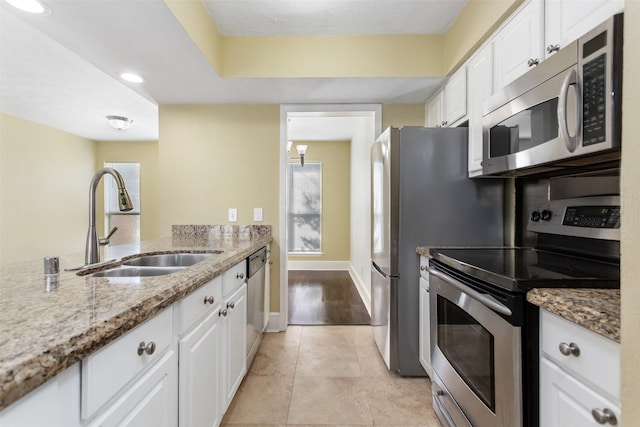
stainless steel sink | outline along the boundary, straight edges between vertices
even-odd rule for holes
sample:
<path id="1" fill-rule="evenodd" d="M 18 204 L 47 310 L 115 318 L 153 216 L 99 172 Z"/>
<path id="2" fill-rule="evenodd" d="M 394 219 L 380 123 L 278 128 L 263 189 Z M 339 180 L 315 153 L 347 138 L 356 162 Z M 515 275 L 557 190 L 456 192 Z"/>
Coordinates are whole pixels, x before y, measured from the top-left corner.
<path id="1" fill-rule="evenodd" d="M 153 267 L 186 267 L 191 266 L 197 263 L 213 257 L 223 252 L 221 251 L 211 253 L 175 253 L 169 254 L 147 255 L 142 256 L 124 261 L 122 264 L 126 266 Z"/>
<path id="2" fill-rule="evenodd" d="M 183 270 L 185 267 L 142 267 L 121 266 L 94 273 L 89 276 L 94 277 L 148 277 L 166 275 L 174 273 Z"/>

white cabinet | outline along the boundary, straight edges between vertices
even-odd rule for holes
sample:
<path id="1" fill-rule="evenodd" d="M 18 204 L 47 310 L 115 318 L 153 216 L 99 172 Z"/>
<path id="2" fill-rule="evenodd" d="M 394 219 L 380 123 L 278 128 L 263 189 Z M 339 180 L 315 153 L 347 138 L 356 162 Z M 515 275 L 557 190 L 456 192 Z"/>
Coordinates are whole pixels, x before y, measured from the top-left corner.
<path id="1" fill-rule="evenodd" d="M 179 339 L 179 426 L 184 427 L 212 427 L 218 425 L 222 417 L 221 400 L 221 377 L 220 373 L 221 365 L 220 309 L 222 301 L 222 277 L 217 277 L 181 301 L 179 306 L 182 320 L 192 319 L 184 323 L 184 328 L 187 332 Z"/>
<path id="2" fill-rule="evenodd" d="M 474 55 L 469 61 L 467 68 L 468 72 L 468 109 L 469 129 L 468 152 L 468 170 L 470 178 L 482 174 L 483 144 L 482 122 L 483 114 L 483 104 L 486 99 L 493 94 L 493 43 L 489 43 L 477 52 Z"/>
<path id="3" fill-rule="evenodd" d="M 224 273 L 222 280 L 224 293 L 221 311 L 222 349 L 222 409 L 226 410 L 237 390 L 246 372 L 246 340 L 247 306 L 246 261 L 242 262 Z"/>
<path id="4" fill-rule="evenodd" d="M 444 119 L 442 126 L 447 127 L 454 126 L 457 122 L 466 117 L 467 113 L 467 70 L 466 66 L 462 66 L 459 70 L 454 73 L 449 79 L 443 91 Z"/>
<path id="5" fill-rule="evenodd" d="M 172 427 L 176 425 L 178 416 L 177 411 L 177 357 L 176 352 L 172 349 L 167 352 L 134 384 L 127 387 L 122 395 L 93 421 L 88 425 L 92 427 L 109 427 L 113 426 L 144 427 L 150 426 L 165 427 Z M 114 365 L 114 370 L 117 370 L 117 365 Z"/>
<path id="6" fill-rule="evenodd" d="M 439 91 L 433 98 L 428 101 L 426 105 L 425 127 L 441 127 L 443 120 L 443 91 Z"/>
<path id="7" fill-rule="evenodd" d="M 578 38 L 613 15 L 623 10 L 624 6 L 624 0 L 545 0 L 545 36 L 546 56 L 552 55 L 556 51 Z"/>
<path id="8" fill-rule="evenodd" d="M 615 425 L 620 425 L 620 377 L 619 344 L 548 312 L 541 309 L 540 410 L 540 425 L 546 427 Z"/>
<path id="9" fill-rule="evenodd" d="M 419 336 L 419 361 L 431 379 L 432 377 L 432 372 L 430 348 L 430 318 L 429 287 L 428 264 L 428 259 L 425 257 L 420 257 L 420 294 L 419 301 L 420 305 L 419 318 L 419 327 L 420 331 Z"/>
<path id="10" fill-rule="evenodd" d="M 516 13 L 510 19 L 494 37 L 494 46 L 495 50 L 494 61 L 494 89 L 497 91 L 536 65 L 544 59 L 544 41 L 543 0 L 530 0 L 525 6 Z"/>

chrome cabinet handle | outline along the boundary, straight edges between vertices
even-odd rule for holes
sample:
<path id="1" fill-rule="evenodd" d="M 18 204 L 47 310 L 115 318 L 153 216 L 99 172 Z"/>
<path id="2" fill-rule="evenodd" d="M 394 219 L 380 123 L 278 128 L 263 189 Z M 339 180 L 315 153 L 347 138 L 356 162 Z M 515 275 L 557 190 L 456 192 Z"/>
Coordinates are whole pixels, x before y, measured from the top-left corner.
<path id="1" fill-rule="evenodd" d="M 580 350 L 578 346 L 574 343 L 572 342 L 569 344 L 563 342 L 559 344 L 559 351 L 565 356 L 569 356 L 574 355 L 572 356 L 578 357 L 580 354 Z"/>
<path id="2" fill-rule="evenodd" d="M 442 121 L 441 123 L 441 127 L 446 127 L 448 123 L 447 121 Z"/>
<path id="3" fill-rule="evenodd" d="M 570 69 L 568 73 L 566 74 L 562 84 L 558 102 L 557 115 L 561 137 L 564 142 L 566 147 L 569 152 L 573 153 L 577 147 L 578 141 L 578 132 L 580 128 L 582 119 L 581 114 L 582 110 L 581 99 L 577 82 L 577 74 L 575 69 Z M 573 86 L 575 87 L 577 104 L 576 105 L 576 127 L 573 138 L 569 133 L 567 115 L 567 101 L 569 86 Z"/>
<path id="4" fill-rule="evenodd" d="M 205 296 L 204 299 L 204 304 L 206 305 L 207 303 L 212 304 L 214 304 L 215 300 L 213 296 Z"/>
<path id="5" fill-rule="evenodd" d="M 614 413 L 609 409 L 605 408 L 601 409 L 595 407 L 591 412 L 594 419 L 600 424 L 604 424 L 617 425 L 617 419 Z"/>
<path id="6" fill-rule="evenodd" d="M 237 279 L 244 279 L 244 273 L 238 273 L 236 276 Z"/>
<path id="7" fill-rule="evenodd" d="M 556 52 L 560 49 L 560 46 L 557 44 L 553 45 L 551 45 L 547 46 L 546 50 L 548 54 L 550 54 Z"/>
<path id="8" fill-rule="evenodd" d="M 145 343 L 143 340 L 139 345 L 137 349 L 137 354 L 142 357 L 143 353 L 145 353 L 149 355 L 153 354 L 155 352 L 156 348 L 156 344 L 153 342 Z"/>
<path id="9" fill-rule="evenodd" d="M 528 66 L 531 67 L 539 65 L 539 59 L 536 59 L 532 58 L 527 61 Z"/>
<path id="10" fill-rule="evenodd" d="M 227 303 L 227 308 L 233 309 L 235 308 L 235 304 L 232 300 L 231 302 Z"/>
<path id="11" fill-rule="evenodd" d="M 228 313 L 227 309 L 222 309 L 224 310 L 220 310 L 218 314 L 220 316 L 224 316 L 226 317 Z"/>
<path id="12" fill-rule="evenodd" d="M 420 268 L 421 271 L 425 271 L 427 270 L 427 266 L 425 265 L 421 265 Z"/>

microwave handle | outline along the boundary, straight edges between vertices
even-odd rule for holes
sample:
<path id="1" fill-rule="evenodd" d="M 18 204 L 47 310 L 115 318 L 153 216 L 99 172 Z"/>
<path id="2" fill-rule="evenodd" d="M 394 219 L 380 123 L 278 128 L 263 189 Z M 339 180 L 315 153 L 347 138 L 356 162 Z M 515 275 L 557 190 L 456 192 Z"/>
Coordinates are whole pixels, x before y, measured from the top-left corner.
<path id="1" fill-rule="evenodd" d="M 578 134 L 581 121 L 581 110 L 579 89 L 577 83 L 577 75 L 576 70 L 572 68 L 567 74 L 564 79 L 561 88 L 557 112 L 560 134 L 569 152 L 573 153 L 577 147 L 578 139 Z M 576 96 L 577 100 L 576 107 L 576 127 L 573 138 L 569 133 L 567 118 L 567 113 L 566 109 L 569 86 L 575 85 Z"/>
<path id="2" fill-rule="evenodd" d="M 474 290 L 455 279 L 443 273 L 432 268 L 428 268 L 428 272 L 432 275 L 444 281 L 453 287 L 484 305 L 497 312 L 506 316 L 512 316 L 512 311 L 507 307 L 488 294 L 481 293 Z"/>

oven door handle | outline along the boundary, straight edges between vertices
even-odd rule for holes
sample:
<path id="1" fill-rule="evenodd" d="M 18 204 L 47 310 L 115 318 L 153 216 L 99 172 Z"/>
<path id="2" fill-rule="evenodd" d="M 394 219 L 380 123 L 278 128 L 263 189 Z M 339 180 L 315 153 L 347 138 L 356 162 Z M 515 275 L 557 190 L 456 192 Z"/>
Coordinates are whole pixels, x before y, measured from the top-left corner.
<path id="1" fill-rule="evenodd" d="M 503 315 L 508 316 L 512 316 L 512 311 L 507 307 L 488 294 L 481 293 L 465 285 L 461 282 L 443 273 L 432 268 L 429 268 L 429 273 L 444 281 L 458 290 L 476 300 L 482 304 Z"/>

